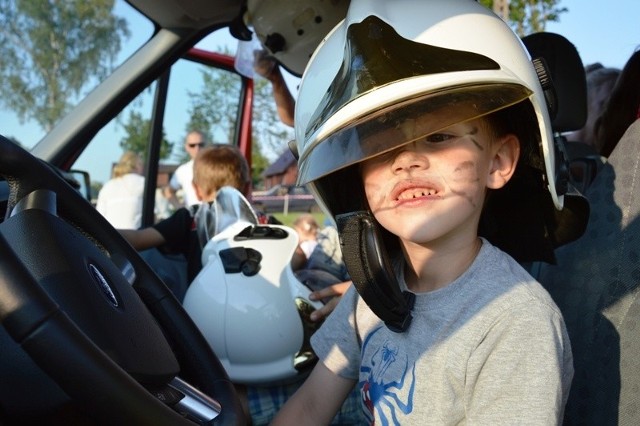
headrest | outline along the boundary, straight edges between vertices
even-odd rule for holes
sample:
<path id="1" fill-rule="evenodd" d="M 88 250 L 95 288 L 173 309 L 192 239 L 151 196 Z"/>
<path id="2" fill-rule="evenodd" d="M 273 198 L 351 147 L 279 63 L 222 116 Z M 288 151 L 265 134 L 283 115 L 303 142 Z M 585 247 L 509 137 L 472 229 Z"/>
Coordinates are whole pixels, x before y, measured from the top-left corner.
<path id="1" fill-rule="evenodd" d="M 552 128 L 554 132 L 562 133 L 580 129 L 585 125 L 587 117 L 587 98 L 586 77 L 582 61 L 575 46 L 564 37 L 558 34 L 546 32 L 538 32 L 522 38 L 524 44 L 533 59 L 541 57 L 545 60 L 556 94 L 558 106 L 556 115 L 552 119 Z"/>

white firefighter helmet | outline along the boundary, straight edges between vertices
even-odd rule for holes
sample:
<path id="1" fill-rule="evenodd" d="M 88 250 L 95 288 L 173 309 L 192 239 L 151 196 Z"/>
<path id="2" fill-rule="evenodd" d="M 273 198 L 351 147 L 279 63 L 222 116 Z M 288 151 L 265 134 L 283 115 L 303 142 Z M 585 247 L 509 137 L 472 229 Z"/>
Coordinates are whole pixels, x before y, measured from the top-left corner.
<path id="1" fill-rule="evenodd" d="M 208 229 L 210 239 L 203 248 L 202 259 L 203 268 L 188 288 L 183 303 L 184 307 L 201 331 L 234 382 L 250 384 L 272 384 L 290 381 L 308 373 L 317 359 L 308 340 L 319 324 L 309 319 L 310 313 L 322 305 L 309 299 L 310 289 L 296 278 L 290 266 L 291 258 L 298 244 L 298 233 L 290 227 L 274 225 L 257 225 L 255 215 L 247 210 L 248 203 L 236 189 L 225 188 L 218 196 L 213 206 L 205 210 L 208 217 L 204 224 Z M 201 221 L 205 217 L 201 214 L 196 217 Z"/>

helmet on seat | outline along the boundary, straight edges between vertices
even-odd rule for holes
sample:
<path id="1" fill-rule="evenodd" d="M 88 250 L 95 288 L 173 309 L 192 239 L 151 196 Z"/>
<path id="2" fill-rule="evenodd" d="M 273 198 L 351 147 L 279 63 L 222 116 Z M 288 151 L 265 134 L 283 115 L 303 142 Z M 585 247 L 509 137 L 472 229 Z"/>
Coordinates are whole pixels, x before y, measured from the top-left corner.
<path id="1" fill-rule="evenodd" d="M 202 269 L 188 288 L 183 303 L 185 309 L 201 331 L 234 382 L 249 384 L 273 384 L 290 381 L 307 374 L 317 359 L 310 346 L 309 338 L 319 324 L 310 320 L 308 315 L 322 305 L 309 299 L 310 289 L 296 278 L 290 266 L 291 258 L 298 244 L 298 235 L 292 228 L 274 225 L 259 225 L 245 198 L 235 188 L 225 187 L 219 190 L 214 205 L 209 208 L 200 208 L 196 216 L 199 236 L 208 238 L 202 252 Z"/>

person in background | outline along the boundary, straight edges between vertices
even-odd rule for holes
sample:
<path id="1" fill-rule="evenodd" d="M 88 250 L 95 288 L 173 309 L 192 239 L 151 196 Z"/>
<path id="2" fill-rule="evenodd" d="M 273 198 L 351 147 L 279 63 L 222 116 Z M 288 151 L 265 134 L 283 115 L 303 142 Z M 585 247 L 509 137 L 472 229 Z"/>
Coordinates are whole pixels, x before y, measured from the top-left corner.
<path id="1" fill-rule="evenodd" d="M 294 119 L 295 101 L 287 85 L 277 61 L 264 50 L 256 50 L 254 53 L 254 69 L 257 74 L 270 81 L 272 85 L 273 94 L 279 117 L 283 124 L 293 127 L 294 123 Z"/>
<path id="2" fill-rule="evenodd" d="M 584 127 L 579 130 L 570 133 L 566 135 L 568 141 L 582 142 L 592 147 L 596 152 L 600 152 L 600 144 L 595 135 L 595 122 L 602 112 L 620 73 L 620 69 L 605 67 L 598 63 L 585 66 L 587 89 L 587 119 Z"/>
<path id="3" fill-rule="evenodd" d="M 318 243 L 317 238 L 319 226 L 312 214 L 301 214 L 293 221 L 292 225 L 299 237 L 299 243 L 294 254 L 292 261 L 292 267 L 294 271 L 305 267 L 307 262 Z"/>
<path id="4" fill-rule="evenodd" d="M 177 210 L 169 217 L 149 227 L 138 230 L 118 229 L 124 238 L 137 250 L 142 250 L 165 245 L 173 252 L 177 252 L 183 254 L 187 260 L 187 277 L 190 284 L 202 268 L 201 255 L 202 251 L 196 231 L 195 217 L 201 201 L 209 203 L 214 201 L 218 190 L 224 186 L 234 187 L 246 196 L 249 190 L 251 181 L 249 168 L 246 160 L 237 148 L 230 145 L 218 144 L 201 149 L 195 157 L 194 161 L 192 186 L 196 195 L 196 203 L 188 207 L 183 207 Z"/>
<path id="5" fill-rule="evenodd" d="M 122 155 L 112 172 L 113 178 L 106 182 L 98 193 L 96 208 L 115 228 L 128 229 L 136 229 L 140 227 L 142 214 L 142 201 L 145 179 L 142 175 L 142 161 L 136 153 L 128 151 Z"/>
<path id="6" fill-rule="evenodd" d="M 189 161 L 180 165 L 175 171 L 169 183 L 169 188 L 170 192 L 169 197 L 171 203 L 175 208 L 184 207 L 188 207 L 199 203 L 193 184 L 193 174 L 194 160 L 199 151 L 207 145 L 206 139 L 203 133 L 197 130 L 192 130 L 187 134 L 184 144 L 184 148 L 190 157 Z M 182 192 L 182 201 L 178 200 L 177 193 L 180 189 Z"/>
<path id="7" fill-rule="evenodd" d="M 609 156 L 629 126 L 640 117 L 640 49 L 636 49 L 624 66 L 601 114 L 596 121 L 595 126 L 595 131 L 596 139 L 600 147 L 600 154 L 605 157 Z"/>
<path id="8" fill-rule="evenodd" d="M 334 309 L 341 297 L 352 283 L 347 272 L 342 256 L 337 230 L 333 224 L 328 224 L 321 230 L 312 214 L 300 214 L 293 223 L 293 227 L 297 231 L 301 241 L 292 258 L 292 268 L 297 279 L 311 289 L 310 300 L 323 301 L 323 306 L 311 313 L 310 320 L 315 321 L 320 321 L 327 317 Z"/>

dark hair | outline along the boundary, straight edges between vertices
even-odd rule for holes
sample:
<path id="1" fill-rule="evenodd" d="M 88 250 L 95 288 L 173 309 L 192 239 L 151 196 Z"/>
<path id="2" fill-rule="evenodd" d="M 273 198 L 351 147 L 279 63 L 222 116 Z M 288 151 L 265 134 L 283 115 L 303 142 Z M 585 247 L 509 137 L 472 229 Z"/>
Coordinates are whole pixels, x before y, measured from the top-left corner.
<path id="1" fill-rule="evenodd" d="M 600 144 L 601 147 L 600 154 L 606 157 L 609 156 L 620 139 L 629 126 L 637 119 L 640 106 L 640 50 L 636 50 L 627 62 L 621 72 L 602 113 L 595 123 L 595 131 L 596 139 Z"/>

